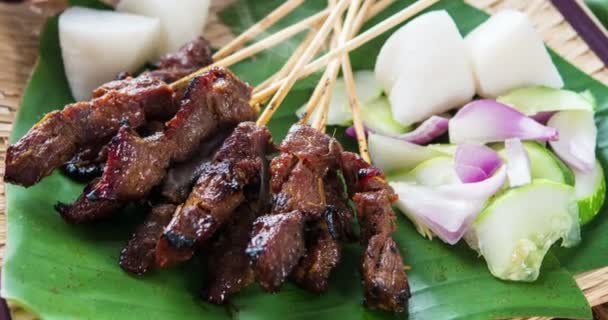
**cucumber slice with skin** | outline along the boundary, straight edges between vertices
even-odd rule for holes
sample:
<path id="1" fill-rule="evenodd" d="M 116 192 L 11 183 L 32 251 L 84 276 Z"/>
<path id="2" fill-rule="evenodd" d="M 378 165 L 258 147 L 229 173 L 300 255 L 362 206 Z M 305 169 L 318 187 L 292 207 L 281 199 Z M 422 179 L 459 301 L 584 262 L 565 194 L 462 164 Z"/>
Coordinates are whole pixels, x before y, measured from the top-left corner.
<path id="1" fill-rule="evenodd" d="M 553 152 L 537 142 L 528 141 L 523 143 L 524 148 L 526 151 L 530 160 L 532 179 L 544 179 L 573 186 L 574 186 L 574 174 Z M 497 146 L 496 144 L 492 147 L 497 149 L 501 158 L 505 159 L 504 145 Z"/>
<path id="2" fill-rule="evenodd" d="M 605 201 L 606 183 L 603 168 L 597 160 L 594 169 L 588 173 L 575 172 L 575 187 L 579 210 L 579 218 L 582 226 L 592 220 L 600 211 Z"/>
<path id="3" fill-rule="evenodd" d="M 391 105 L 386 97 L 382 96 L 370 102 L 361 105 L 361 115 L 366 126 L 373 131 L 377 133 L 397 135 L 411 131 L 411 127 L 402 125 L 394 120 L 391 109 Z"/>
<path id="4" fill-rule="evenodd" d="M 377 134 L 370 133 L 368 137 L 368 149 L 373 163 L 383 171 L 389 173 L 395 170 L 410 170 L 426 160 L 440 156 L 446 155 L 445 153 L 428 147 L 418 145 L 394 138 Z"/>
<path id="5" fill-rule="evenodd" d="M 496 198 L 491 203 L 478 217 L 466 236 L 467 243 L 484 257 L 491 272 L 495 277 L 505 280 L 522 281 L 533 281 L 537 279 L 543 258 L 549 249 L 557 240 L 562 239 L 562 246 L 569 247 L 577 244 L 580 240 L 580 230 L 578 218 L 578 207 L 574 187 L 546 180 L 535 180 L 530 184 L 507 191 Z"/>
<path id="6" fill-rule="evenodd" d="M 430 187 L 453 184 L 461 184 L 454 167 L 454 160 L 452 157 L 444 156 L 434 158 L 430 159 L 423 162 L 410 171 L 406 172 L 395 172 L 387 177 L 390 181 L 403 182 L 411 182 Z"/>
<path id="7" fill-rule="evenodd" d="M 582 110 L 593 111 L 593 104 L 589 99 L 587 94 L 583 95 L 570 90 L 557 89 L 539 86 L 527 87 L 514 90 L 507 94 L 499 97 L 497 101 L 508 105 L 527 115 L 533 115 L 542 112 L 568 110 Z"/>
<path id="8" fill-rule="evenodd" d="M 327 117 L 327 125 L 335 125 L 346 126 L 352 123 L 352 116 L 350 104 L 345 83 L 343 78 L 338 78 L 334 85 Z M 382 95 L 382 90 L 380 85 L 376 80 L 373 72 L 368 70 L 354 72 L 354 79 L 360 104 L 365 105 L 373 101 Z M 321 108 L 318 108 L 309 118 L 308 124 L 311 124 L 318 115 Z M 306 109 L 306 104 L 296 111 L 296 115 L 301 119 Z"/>

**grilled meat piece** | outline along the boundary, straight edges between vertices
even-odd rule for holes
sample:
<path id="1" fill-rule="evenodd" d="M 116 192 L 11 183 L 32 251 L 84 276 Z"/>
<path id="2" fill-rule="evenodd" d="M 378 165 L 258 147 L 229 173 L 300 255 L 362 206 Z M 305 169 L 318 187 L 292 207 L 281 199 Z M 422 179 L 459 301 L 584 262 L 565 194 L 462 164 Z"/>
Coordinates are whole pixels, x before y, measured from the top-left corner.
<path id="1" fill-rule="evenodd" d="M 88 146 L 83 148 L 67 162 L 63 165 L 63 172 L 72 179 L 82 182 L 87 182 L 100 176 L 103 172 L 107 155 L 107 145 Z"/>
<path id="2" fill-rule="evenodd" d="M 179 208 L 170 224 L 165 230 L 164 237 L 172 246 L 178 249 L 191 248 L 201 244 L 212 236 L 223 225 L 229 220 L 235 209 L 241 205 L 245 199 L 244 188 L 249 185 L 259 185 L 261 168 L 264 166 L 266 154 L 272 149 L 271 133 L 264 127 L 260 127 L 251 122 L 246 122 L 240 124 L 224 142 L 214 157 L 214 161 L 205 166 L 197 182 L 185 203 Z"/>
<path id="3" fill-rule="evenodd" d="M 265 290 L 272 292 L 278 290 L 285 279 L 291 272 L 305 251 L 301 249 L 302 241 L 282 241 L 292 236 L 284 233 L 290 232 L 293 227 L 287 228 L 280 226 L 274 227 L 269 224 L 273 221 L 272 215 L 297 214 L 298 218 L 302 223 L 292 225 L 299 228 L 297 235 L 301 236 L 304 232 L 304 222 L 313 222 L 321 218 L 327 207 L 324 183 L 324 179 L 328 171 L 337 169 L 339 156 L 342 149 L 338 142 L 318 130 L 303 125 L 293 125 L 280 147 L 281 154 L 272 161 L 270 169 L 271 180 L 270 187 L 272 195 L 272 208 L 270 216 L 264 216 L 256 219 L 256 225 L 261 225 L 266 227 L 254 228 L 248 250 L 254 261 L 254 270 L 258 281 Z M 263 243 L 269 243 L 272 245 L 261 245 L 255 242 L 256 239 L 264 239 Z M 278 271 L 273 274 L 269 275 L 273 270 Z M 276 259 L 266 257 L 280 257 Z"/>
<path id="4" fill-rule="evenodd" d="M 208 276 L 205 294 L 208 301 L 217 304 L 223 303 L 233 295 L 237 293 L 254 282 L 254 274 L 250 264 L 249 258 L 245 251 L 250 239 L 250 233 L 255 216 L 255 213 L 248 204 L 243 204 L 236 211 L 216 241 L 212 244 L 207 257 L 207 272 Z"/>
<path id="5" fill-rule="evenodd" d="M 92 222 L 111 216 L 122 209 L 127 204 L 125 203 L 116 201 L 99 199 L 90 199 L 87 195 L 98 180 L 99 179 L 95 179 L 85 187 L 84 191 L 76 201 L 71 204 L 67 204 L 59 202 L 55 205 L 55 210 L 60 213 L 63 219 L 69 223 L 76 224 L 80 224 Z"/>
<path id="6" fill-rule="evenodd" d="M 247 247 L 246 252 L 254 261 L 253 266 L 256 280 L 265 291 L 272 292 L 279 290 L 286 277 L 290 274 L 292 270 L 298 263 L 305 251 L 304 228 L 304 216 L 298 210 L 286 213 L 281 213 L 261 216 L 255 220 L 252 231 L 252 237 Z"/>
<path id="7" fill-rule="evenodd" d="M 232 131 L 232 127 L 231 130 L 226 130 L 220 132 L 201 144 L 192 158 L 187 161 L 173 165 L 169 170 L 162 183 L 160 188 L 162 196 L 172 203 L 183 203 L 187 198 L 193 185 L 198 178 L 205 167 L 213 158 L 214 154 L 223 142 Z"/>
<path id="8" fill-rule="evenodd" d="M 157 70 L 145 72 L 144 75 L 157 79 L 159 79 L 167 83 L 171 83 L 195 71 L 213 63 L 212 52 L 209 42 L 203 38 L 199 37 L 183 46 L 176 52 L 167 54 L 160 59 Z"/>
<path id="9" fill-rule="evenodd" d="M 116 133 L 121 124 L 127 122 L 134 127 L 138 127 L 145 123 L 147 116 L 156 117 L 163 113 L 172 103 L 172 96 L 173 92 L 170 87 L 160 81 L 147 78 L 132 78 L 125 80 L 121 80 L 121 88 L 108 86 L 104 89 L 97 89 L 98 93 L 92 101 L 74 103 L 67 106 L 61 111 L 54 111 L 48 114 L 34 126 L 17 142 L 9 147 L 7 151 L 5 181 L 26 186 L 31 186 L 60 166 L 72 157 L 81 146 L 92 145 L 103 143 Z"/>
<path id="10" fill-rule="evenodd" d="M 130 200 L 142 198 L 156 185 L 161 182 L 170 163 L 183 161 L 189 158 L 200 144 L 217 132 L 219 128 L 230 127 L 240 122 L 254 119 L 257 113 L 248 103 L 251 92 L 251 87 L 237 79 L 230 71 L 222 68 L 216 68 L 192 80 L 182 100 L 180 111 L 167 123 L 164 132 L 141 139 L 136 132 L 123 127 L 111 143 L 104 174 L 93 192 L 99 197 L 105 199 Z"/>
<path id="11" fill-rule="evenodd" d="M 391 234 L 395 229 L 395 216 L 391 203 L 397 200 L 397 196 L 389 185 L 379 169 L 367 163 L 357 155 L 349 152 L 342 152 L 341 161 L 345 179 L 353 196 L 353 200 L 357 209 L 357 216 L 362 229 L 362 243 L 367 246 L 362 261 L 361 271 L 365 294 L 365 302 L 368 307 L 381 309 L 394 312 L 401 312 L 405 310 L 410 293 L 402 259 L 395 241 L 391 238 Z"/>
<path id="12" fill-rule="evenodd" d="M 362 275 L 365 294 L 365 303 L 368 307 L 381 309 L 396 312 L 404 312 L 407 305 L 407 301 L 411 295 L 401 256 L 397 245 L 391 237 L 387 234 L 379 234 L 374 236 L 369 240 L 367 248 L 364 254 L 361 271 Z"/>
<path id="13" fill-rule="evenodd" d="M 327 291 L 330 274 L 340 261 L 342 248 L 338 241 L 332 237 L 327 227 L 326 221 L 318 220 L 307 238 L 306 247 L 306 252 L 292 272 L 291 277 L 297 284 L 310 291 L 316 293 L 322 293 Z"/>
<path id="14" fill-rule="evenodd" d="M 164 229 L 171 219 L 176 207 L 171 204 L 161 204 L 152 208 L 149 213 L 144 222 L 138 227 L 126 246 L 122 251 L 119 260 L 119 264 L 125 271 L 139 275 L 141 275 L 155 268 L 156 266 L 156 249 L 157 243 L 161 236 Z"/>

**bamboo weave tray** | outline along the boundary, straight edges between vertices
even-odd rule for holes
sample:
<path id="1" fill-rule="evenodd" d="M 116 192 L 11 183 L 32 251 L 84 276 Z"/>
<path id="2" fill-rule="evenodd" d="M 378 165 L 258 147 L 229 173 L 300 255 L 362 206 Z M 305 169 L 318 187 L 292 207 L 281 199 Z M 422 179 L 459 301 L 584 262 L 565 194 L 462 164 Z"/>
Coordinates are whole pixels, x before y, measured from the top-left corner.
<path id="1" fill-rule="evenodd" d="M 4 162 L 8 138 L 14 118 L 19 106 L 22 91 L 37 58 L 38 34 L 47 14 L 62 7 L 65 1 L 47 1 L 53 4 L 44 4 L 45 1 L 35 0 L 33 2 L 43 3 L 43 9 L 33 10 L 30 3 L 10 4 L 0 3 L 0 76 L 0 180 L 4 173 Z M 604 83 L 608 85 L 608 68 L 589 47 L 557 9 L 553 7 L 549 0 L 465 0 L 469 3 L 490 13 L 506 8 L 518 9 L 528 14 L 548 45 L 579 68 Z M 594 318 L 608 320 L 608 306 L 600 306 L 608 301 L 608 267 L 575 276 L 577 283 L 584 292 L 589 302 L 594 307 Z M 219 20 L 216 13 L 234 0 L 212 0 L 211 12 L 205 35 L 215 47 L 220 47 L 234 36 Z M 6 227 L 4 184 L 0 181 L 0 266 L 2 261 L 6 236 Z M 24 311 L 15 311 L 14 320 L 31 319 Z"/>

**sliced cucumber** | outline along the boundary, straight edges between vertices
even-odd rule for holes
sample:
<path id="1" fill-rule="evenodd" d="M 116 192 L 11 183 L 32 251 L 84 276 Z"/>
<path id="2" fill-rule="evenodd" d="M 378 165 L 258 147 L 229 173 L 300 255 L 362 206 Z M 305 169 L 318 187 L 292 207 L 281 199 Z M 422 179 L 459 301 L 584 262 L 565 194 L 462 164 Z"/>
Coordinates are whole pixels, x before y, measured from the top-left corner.
<path id="1" fill-rule="evenodd" d="M 390 103 L 386 97 L 382 96 L 370 102 L 361 105 L 361 114 L 364 121 L 365 125 L 375 132 L 385 134 L 396 134 L 394 135 L 405 133 L 411 130 L 411 127 L 404 126 L 394 120 L 391 109 Z"/>
<path id="2" fill-rule="evenodd" d="M 518 281 L 533 281 L 538 278 L 540 266 L 545 255 L 551 245 L 561 238 L 563 246 L 570 247 L 580 242 L 580 231 L 578 219 L 578 207 L 576 203 L 574 188 L 563 184 L 545 180 L 535 180 L 530 184 L 510 190 L 497 197 L 479 216 L 474 223 L 466 238 L 470 246 L 478 251 L 485 259 L 492 274 L 500 279 Z"/>
<path id="3" fill-rule="evenodd" d="M 368 149 L 373 162 L 377 166 L 387 174 L 396 169 L 403 173 L 403 170 L 410 170 L 421 163 L 429 159 L 447 154 L 428 147 L 418 145 L 394 138 L 377 134 L 370 133 L 368 137 Z"/>
<path id="4" fill-rule="evenodd" d="M 573 186 L 574 186 L 574 173 L 552 152 L 539 143 L 529 141 L 523 143 L 524 148 L 526 151 L 530 160 L 531 168 L 531 173 L 532 179 L 544 179 Z M 493 147 L 497 149 L 500 155 L 504 160 L 505 156 L 504 148 L 502 145 L 498 148 L 496 143 Z"/>
<path id="5" fill-rule="evenodd" d="M 590 102 L 592 106 L 594 111 L 596 110 L 597 106 L 597 101 L 595 97 L 590 90 L 587 90 L 580 92 L 581 97 L 582 96 Z"/>
<path id="6" fill-rule="evenodd" d="M 499 97 L 497 100 L 502 103 L 507 104 L 527 115 L 533 115 L 540 112 L 568 110 L 584 110 L 593 111 L 593 105 L 588 97 L 572 91 L 539 86 L 528 87 L 517 89 L 505 95 Z"/>
<path id="7" fill-rule="evenodd" d="M 448 155 L 454 156 L 458 147 L 458 145 L 454 144 L 449 144 L 445 143 L 447 144 L 430 144 L 426 146 L 429 148 L 435 150 Z"/>
<path id="8" fill-rule="evenodd" d="M 603 170 L 599 161 L 596 161 L 596 165 L 592 171 L 588 173 L 575 172 L 575 183 L 576 195 L 578 202 L 580 223 L 583 225 L 589 222 L 598 214 L 604 203 L 606 190 L 606 183 Z"/>
<path id="9" fill-rule="evenodd" d="M 454 169 L 454 160 L 452 157 L 444 156 L 433 158 L 423 162 L 410 171 L 406 172 L 395 172 L 389 176 L 389 180 L 399 182 L 412 182 L 430 187 L 453 184 L 457 184 L 461 183 Z"/>
<path id="10" fill-rule="evenodd" d="M 335 82 L 328 113 L 327 120 L 327 125 L 339 125 L 344 126 L 349 125 L 352 121 L 352 116 L 350 104 L 345 84 L 343 78 L 338 78 Z M 381 96 L 382 92 L 381 85 L 376 81 L 373 71 L 363 70 L 354 73 L 355 84 L 359 101 L 363 105 L 369 103 Z M 317 108 L 309 118 L 309 125 L 317 118 L 320 108 Z M 296 111 L 296 115 L 301 118 L 306 110 L 306 104 Z"/>

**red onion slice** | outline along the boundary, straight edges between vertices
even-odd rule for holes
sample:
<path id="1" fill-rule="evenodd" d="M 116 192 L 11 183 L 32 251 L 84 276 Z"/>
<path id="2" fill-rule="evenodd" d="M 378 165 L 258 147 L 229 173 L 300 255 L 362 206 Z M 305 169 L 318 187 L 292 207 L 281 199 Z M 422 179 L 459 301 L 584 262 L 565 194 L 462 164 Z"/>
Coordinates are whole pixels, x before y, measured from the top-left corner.
<path id="1" fill-rule="evenodd" d="M 508 106 L 491 99 L 484 99 L 471 102 L 458 111 L 456 115 L 449 122 L 449 132 L 451 142 L 457 144 L 469 142 L 485 143 L 503 141 L 507 139 L 514 138 L 526 140 L 554 141 L 558 139 L 558 130 L 545 126 L 524 115 L 524 114 Z"/>
<path id="2" fill-rule="evenodd" d="M 410 132 L 398 135 L 393 135 L 381 134 L 416 144 L 423 145 L 434 140 L 444 134 L 448 129 L 449 119 L 439 116 L 434 115 L 429 118 L 420 124 L 417 128 Z M 350 127 L 346 129 L 346 134 L 352 138 L 356 138 L 356 133 L 354 127 Z M 370 132 L 375 133 L 369 126 L 365 126 L 366 133 Z"/>
<path id="3" fill-rule="evenodd" d="M 456 150 L 454 163 L 456 172 L 458 176 L 463 183 L 472 183 L 482 181 L 492 176 L 497 169 L 502 165 L 502 161 L 497 153 L 488 147 L 480 144 L 474 144 L 466 143 L 458 146 Z"/>
<path id="4" fill-rule="evenodd" d="M 560 139 L 556 141 L 551 141 L 550 145 L 557 155 L 572 168 L 581 172 L 590 172 L 593 168 L 595 164 L 595 153 L 597 134 L 597 129 L 595 125 L 593 113 L 588 111 L 580 110 L 570 110 L 568 111 L 561 111 L 557 113 L 548 121 L 548 125 L 560 131 Z"/>
<path id="5" fill-rule="evenodd" d="M 532 179 L 531 174 L 531 164 L 527 152 L 519 139 L 509 139 L 505 141 L 505 145 L 507 168 L 507 174 L 510 187 L 518 187 L 530 183 Z"/>

